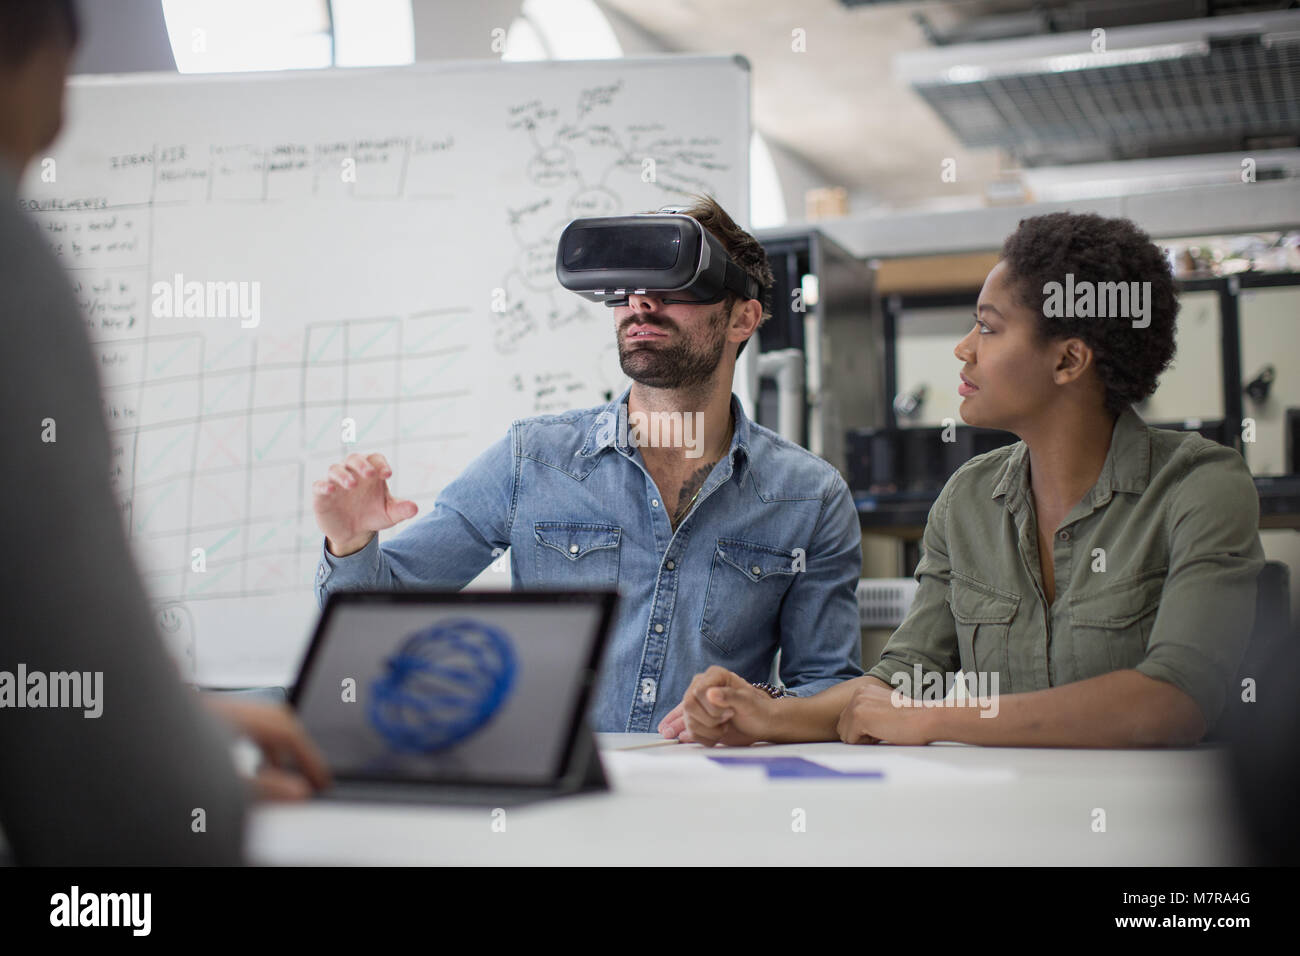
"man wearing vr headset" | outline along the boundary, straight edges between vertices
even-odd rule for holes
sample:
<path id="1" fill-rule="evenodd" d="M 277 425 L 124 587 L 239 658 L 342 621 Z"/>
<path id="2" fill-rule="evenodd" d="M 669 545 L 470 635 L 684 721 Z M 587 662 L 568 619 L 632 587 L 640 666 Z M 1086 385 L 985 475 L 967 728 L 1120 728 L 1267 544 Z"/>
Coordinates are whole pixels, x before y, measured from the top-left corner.
<path id="1" fill-rule="evenodd" d="M 861 572 L 861 527 L 847 485 L 831 464 L 749 420 L 731 390 L 737 357 L 767 316 L 772 274 L 762 247 L 711 198 L 699 197 L 687 210 L 573 221 L 563 232 L 556 256 L 560 285 L 611 307 L 621 367 L 634 384 L 605 406 L 522 419 L 443 490 L 431 512 L 380 548 L 375 533 L 416 515 L 416 504 L 391 497 L 386 483 L 392 472 L 382 454 L 351 455 L 313 485 L 317 522 L 326 536 L 316 582 L 321 603 L 330 591 L 364 588 L 463 587 L 508 547 L 514 587 L 617 588 L 622 596 L 588 715 L 596 731 L 648 732 L 682 725 L 681 699 L 695 674 L 718 664 L 774 694 L 810 695 L 862 673 L 855 588 Z M 778 687 L 769 683 L 780 650 Z"/>

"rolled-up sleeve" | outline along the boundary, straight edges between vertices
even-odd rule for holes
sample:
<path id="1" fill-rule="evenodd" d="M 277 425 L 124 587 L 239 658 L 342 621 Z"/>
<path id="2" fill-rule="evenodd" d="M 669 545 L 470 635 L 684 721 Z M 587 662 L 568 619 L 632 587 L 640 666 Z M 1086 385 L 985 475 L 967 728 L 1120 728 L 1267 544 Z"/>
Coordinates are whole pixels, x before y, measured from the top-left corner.
<path id="1" fill-rule="evenodd" d="M 862 566 L 860 521 L 850 492 L 842 477 L 836 472 L 807 554 L 804 569 L 796 575 L 781 607 L 781 680 L 796 696 L 811 696 L 841 681 L 861 676 L 861 634 L 856 592 Z"/>
<path id="2" fill-rule="evenodd" d="M 910 685 L 914 668 L 919 666 L 923 675 L 932 672 L 946 674 L 958 671 L 960 657 L 954 620 L 948 602 L 948 586 L 951 568 L 947 543 L 949 501 L 954 484 L 959 478 L 959 471 L 945 486 L 929 512 L 921 544 L 921 555 L 915 574 L 919 586 L 907 615 L 886 644 L 879 662 L 866 673 L 892 686 L 895 673 L 907 673 Z"/>
<path id="3" fill-rule="evenodd" d="M 382 545 L 375 535 L 364 549 L 340 558 L 329 553 L 322 538 L 320 561 L 315 579 L 318 602 L 323 605 L 330 592 L 362 589 L 395 590 L 414 587 L 459 589 L 471 581 L 508 547 L 514 514 L 518 476 L 517 429 L 512 427 L 509 433 L 482 453 L 442 491 L 432 509 Z"/>
<path id="4" fill-rule="evenodd" d="M 1218 445 L 1204 447 L 1191 461 L 1186 475 L 1169 497 L 1166 515 L 1170 538 L 1170 564 L 1144 659 L 1135 667 L 1141 674 L 1173 684 L 1198 703 L 1207 725 L 1212 727 L 1222 710 L 1248 641 L 1254 619 L 1257 579 L 1265 561 L 1258 533 L 1259 500 L 1252 478 L 1239 453 Z"/>

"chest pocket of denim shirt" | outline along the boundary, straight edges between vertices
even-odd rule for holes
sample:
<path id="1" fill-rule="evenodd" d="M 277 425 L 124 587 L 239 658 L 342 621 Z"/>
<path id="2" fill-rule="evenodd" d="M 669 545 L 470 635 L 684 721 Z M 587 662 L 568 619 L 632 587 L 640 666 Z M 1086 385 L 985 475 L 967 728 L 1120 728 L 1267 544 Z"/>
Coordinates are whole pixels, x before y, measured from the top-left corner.
<path id="1" fill-rule="evenodd" d="M 769 629 L 785 593 L 794 578 L 797 556 L 792 552 L 730 538 L 718 538 L 705 598 L 700 630 L 708 641 L 723 651 L 732 651 L 756 637 L 759 630 Z"/>
<path id="2" fill-rule="evenodd" d="M 955 623 L 962 671 L 982 673 L 998 673 L 998 693 L 1009 693 L 1012 689 L 1009 649 L 1010 627 L 1018 609 L 1019 597 L 955 572 L 950 576 L 949 601 Z"/>
<path id="3" fill-rule="evenodd" d="M 536 575 L 541 587 L 614 587 L 618 581 L 621 527 L 599 524 L 567 522 L 540 522 L 535 524 Z"/>
<path id="4" fill-rule="evenodd" d="M 1149 638 L 1167 574 L 1167 567 L 1160 567 L 1096 592 L 1071 595 L 1069 599 L 1070 618 L 1073 629 L 1073 651 L 1077 672 L 1075 679 L 1083 679 L 1116 670 L 1135 667 L 1145 657 Z"/>

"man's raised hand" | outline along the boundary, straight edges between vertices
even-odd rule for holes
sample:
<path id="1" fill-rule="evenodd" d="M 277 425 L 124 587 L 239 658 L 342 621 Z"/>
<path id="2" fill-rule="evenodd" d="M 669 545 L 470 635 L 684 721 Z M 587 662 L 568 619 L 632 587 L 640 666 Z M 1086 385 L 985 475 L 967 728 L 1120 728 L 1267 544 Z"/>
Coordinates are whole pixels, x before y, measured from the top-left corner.
<path id="1" fill-rule="evenodd" d="M 330 466 L 326 478 L 312 483 L 314 509 L 318 525 L 327 538 L 327 546 L 333 555 L 342 556 L 362 550 L 375 534 L 415 515 L 419 508 L 413 501 L 393 498 L 386 482 L 392 475 L 392 469 L 383 455 L 376 453 L 365 456 L 353 452 L 341 463 Z"/>

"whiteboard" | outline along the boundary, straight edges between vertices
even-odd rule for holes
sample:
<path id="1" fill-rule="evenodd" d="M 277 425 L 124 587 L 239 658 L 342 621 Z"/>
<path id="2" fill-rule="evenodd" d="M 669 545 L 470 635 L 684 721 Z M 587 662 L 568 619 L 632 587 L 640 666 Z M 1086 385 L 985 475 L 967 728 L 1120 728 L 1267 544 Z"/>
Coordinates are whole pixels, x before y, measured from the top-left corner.
<path id="1" fill-rule="evenodd" d="M 33 162 L 19 201 L 38 221 L 69 274 L 85 314 L 104 386 L 104 410 L 112 441 L 112 479 L 135 556 L 165 631 L 193 639 L 198 682 L 233 686 L 290 680 L 317 613 L 313 584 L 321 537 L 312 517 L 310 484 L 350 451 L 385 453 L 394 467 L 393 491 L 429 510 L 438 492 L 518 417 L 595 405 L 623 389 L 609 310 L 558 288 L 554 275 L 555 243 L 570 218 L 652 210 L 695 192 L 710 192 L 745 226 L 748 218 L 749 71 L 740 57 L 659 57 L 585 62 L 431 64 L 406 68 L 212 76 L 95 77 L 70 83 L 64 132 L 50 155 Z"/>

